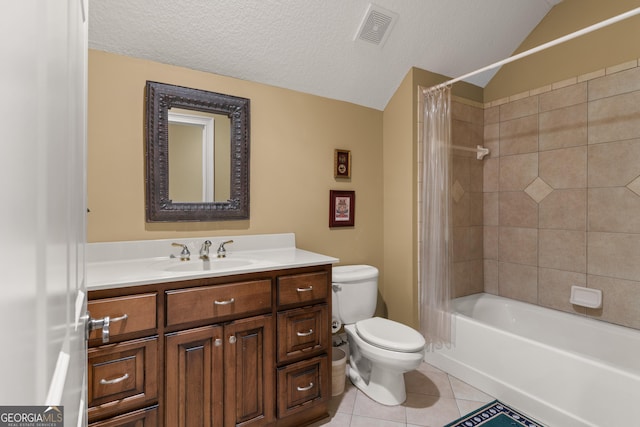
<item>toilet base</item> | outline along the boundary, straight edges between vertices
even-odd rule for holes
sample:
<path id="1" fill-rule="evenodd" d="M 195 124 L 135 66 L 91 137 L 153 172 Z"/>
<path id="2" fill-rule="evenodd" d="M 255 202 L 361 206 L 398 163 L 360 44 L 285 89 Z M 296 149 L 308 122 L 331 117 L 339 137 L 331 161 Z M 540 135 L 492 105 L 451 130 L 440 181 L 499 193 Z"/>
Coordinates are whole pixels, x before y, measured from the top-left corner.
<path id="1" fill-rule="evenodd" d="M 403 372 L 399 372 L 394 370 L 381 369 L 378 367 L 373 367 L 370 374 L 368 382 L 360 375 L 354 363 L 350 363 L 348 374 L 350 381 L 360 390 L 373 400 L 384 405 L 391 406 L 401 405 L 406 399 L 406 390 Z"/>

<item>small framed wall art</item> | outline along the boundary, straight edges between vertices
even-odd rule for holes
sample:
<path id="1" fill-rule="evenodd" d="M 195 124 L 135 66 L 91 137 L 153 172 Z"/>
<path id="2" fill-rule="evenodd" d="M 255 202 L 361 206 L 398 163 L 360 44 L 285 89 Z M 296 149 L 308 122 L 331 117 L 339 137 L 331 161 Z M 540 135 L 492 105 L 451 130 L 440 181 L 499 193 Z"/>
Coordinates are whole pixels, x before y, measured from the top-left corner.
<path id="1" fill-rule="evenodd" d="M 351 153 L 349 150 L 335 149 L 334 154 L 334 178 L 351 178 Z"/>
<path id="2" fill-rule="evenodd" d="M 354 226 L 355 222 L 355 191 L 344 191 L 330 190 L 330 210 L 329 227 L 345 227 Z"/>

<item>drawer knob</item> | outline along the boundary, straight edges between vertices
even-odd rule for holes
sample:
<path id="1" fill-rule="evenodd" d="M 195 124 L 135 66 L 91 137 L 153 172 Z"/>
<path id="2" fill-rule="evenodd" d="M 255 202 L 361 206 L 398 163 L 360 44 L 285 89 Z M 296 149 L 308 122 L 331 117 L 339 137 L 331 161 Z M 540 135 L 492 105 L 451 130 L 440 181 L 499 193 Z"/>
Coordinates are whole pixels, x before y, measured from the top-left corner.
<path id="1" fill-rule="evenodd" d="M 216 305 L 226 305 L 231 304 L 235 302 L 235 300 L 236 299 L 232 298 L 228 300 L 218 301 L 220 300 L 215 300 L 214 303 Z"/>
<path id="2" fill-rule="evenodd" d="M 110 380 L 102 379 L 100 380 L 100 384 L 103 385 L 111 385 L 119 383 L 129 378 L 128 372 L 127 374 L 126 372 L 123 376 Z"/>
<path id="3" fill-rule="evenodd" d="M 314 331 L 312 330 L 314 329 L 310 329 L 306 332 L 297 332 L 297 336 L 302 337 L 312 335 Z"/>
<path id="4" fill-rule="evenodd" d="M 313 286 L 311 284 L 310 286 L 303 288 L 296 288 L 297 292 L 308 292 L 313 290 Z"/>
<path id="5" fill-rule="evenodd" d="M 314 384 L 312 381 L 308 386 L 304 387 L 297 387 L 297 391 L 307 391 L 313 388 Z"/>

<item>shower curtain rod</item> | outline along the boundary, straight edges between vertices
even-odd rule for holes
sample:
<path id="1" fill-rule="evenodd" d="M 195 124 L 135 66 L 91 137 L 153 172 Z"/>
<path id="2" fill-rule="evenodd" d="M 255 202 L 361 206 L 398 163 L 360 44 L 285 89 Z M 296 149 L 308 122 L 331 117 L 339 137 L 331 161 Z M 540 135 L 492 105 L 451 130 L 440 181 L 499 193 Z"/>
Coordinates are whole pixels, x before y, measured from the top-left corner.
<path id="1" fill-rule="evenodd" d="M 423 90 L 423 94 L 432 90 L 436 90 L 475 75 L 506 64 L 538 52 L 581 36 L 610 25 L 631 17 L 640 14 L 640 7 L 639 7 L 600 22 L 556 39 L 502 60 L 474 71 L 448 81 L 430 87 Z"/>

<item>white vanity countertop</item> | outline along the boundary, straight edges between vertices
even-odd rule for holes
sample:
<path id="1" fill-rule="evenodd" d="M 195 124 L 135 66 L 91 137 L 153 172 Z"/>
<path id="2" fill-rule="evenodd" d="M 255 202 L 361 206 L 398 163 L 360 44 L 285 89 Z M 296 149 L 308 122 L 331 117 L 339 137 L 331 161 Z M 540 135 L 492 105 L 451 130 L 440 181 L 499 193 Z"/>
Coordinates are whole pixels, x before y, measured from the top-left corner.
<path id="1" fill-rule="evenodd" d="M 204 238 L 96 243 L 87 243 L 87 291 L 201 278 L 216 277 L 280 269 L 321 265 L 339 263 L 336 258 L 295 248 L 295 234 L 280 234 L 235 236 Z M 205 240 L 211 240 L 210 255 L 211 265 L 223 267 L 209 270 L 196 269 L 185 271 L 171 271 L 188 269 L 192 266 L 202 266 L 203 261 L 199 259 L 199 250 Z M 191 260 L 182 262 L 178 258 L 182 248 L 171 246 L 173 242 L 187 245 L 191 253 Z M 220 243 L 229 240 L 234 242 L 225 245 L 227 256 L 222 259 L 216 259 L 216 251 Z"/>

